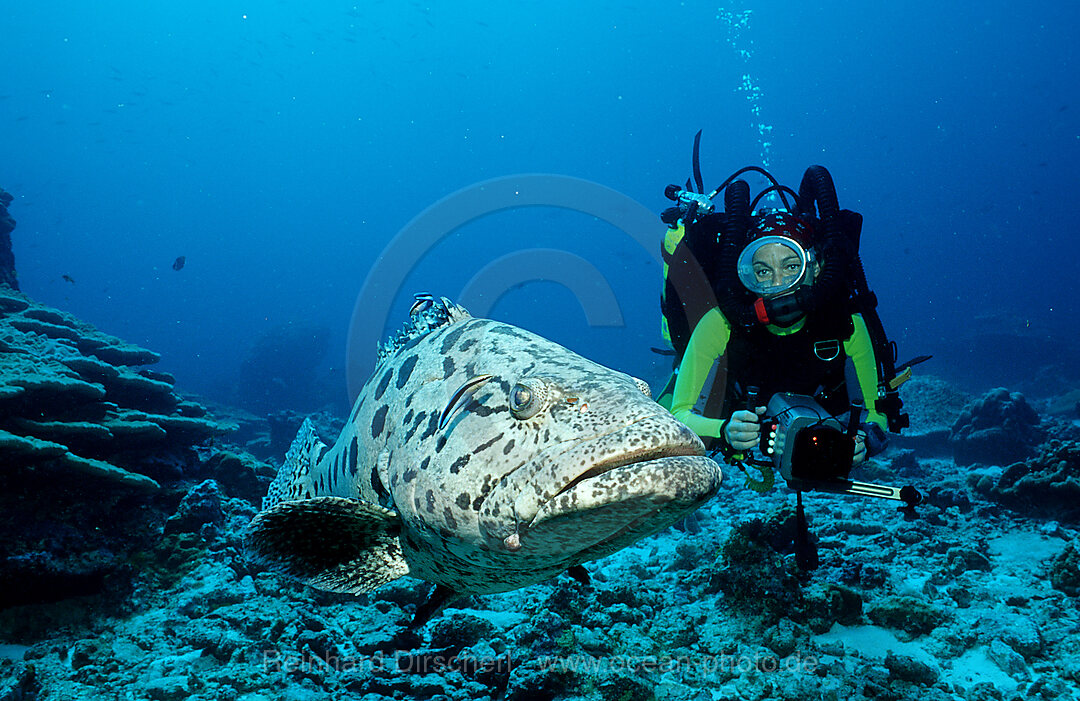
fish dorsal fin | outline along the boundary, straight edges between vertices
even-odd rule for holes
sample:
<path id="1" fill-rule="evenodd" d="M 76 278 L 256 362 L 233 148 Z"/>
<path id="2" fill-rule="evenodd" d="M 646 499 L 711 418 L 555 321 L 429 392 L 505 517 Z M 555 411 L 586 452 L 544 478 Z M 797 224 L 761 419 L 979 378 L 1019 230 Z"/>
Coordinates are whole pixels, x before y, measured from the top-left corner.
<path id="1" fill-rule="evenodd" d="M 268 488 L 268 492 L 262 502 L 262 509 L 266 510 L 283 501 L 302 499 L 312 496 L 311 472 L 328 446 L 319 439 L 311 419 L 306 417 L 287 453 L 282 466 Z"/>
<path id="2" fill-rule="evenodd" d="M 419 307 L 414 304 L 410 317 L 396 334 L 379 346 L 376 367 L 382 364 L 385 359 L 393 355 L 402 347 L 410 341 L 434 330 L 472 317 L 467 310 L 444 297 Z"/>
<path id="3" fill-rule="evenodd" d="M 297 578 L 316 588 L 341 593 L 357 593 L 370 591 L 410 573 L 398 537 L 401 527 L 400 517 L 394 512 L 369 502 L 339 497 L 318 497 L 311 499 L 281 502 L 256 516 L 249 526 L 245 539 L 246 554 L 251 561 L 262 564 L 275 571 Z"/>

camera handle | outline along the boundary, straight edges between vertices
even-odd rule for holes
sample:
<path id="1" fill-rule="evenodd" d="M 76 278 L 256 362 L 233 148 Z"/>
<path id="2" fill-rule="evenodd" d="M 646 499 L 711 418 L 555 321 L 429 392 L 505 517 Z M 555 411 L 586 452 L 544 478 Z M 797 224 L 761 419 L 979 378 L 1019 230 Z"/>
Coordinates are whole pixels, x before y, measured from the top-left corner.
<path id="1" fill-rule="evenodd" d="M 747 386 L 746 403 L 746 410 L 754 413 L 759 402 L 760 390 L 758 386 Z"/>
<path id="2" fill-rule="evenodd" d="M 914 507 L 922 502 L 923 496 L 914 486 L 908 485 L 901 487 L 838 479 L 825 481 L 789 480 L 789 486 L 797 490 L 815 491 L 871 497 L 903 502 L 904 506 L 899 508 L 906 514 L 914 515 Z"/>
<path id="3" fill-rule="evenodd" d="M 797 491 L 796 520 L 796 532 L 794 540 L 796 563 L 800 570 L 807 571 L 816 569 L 819 564 L 817 549 L 810 537 L 801 491 Z"/>

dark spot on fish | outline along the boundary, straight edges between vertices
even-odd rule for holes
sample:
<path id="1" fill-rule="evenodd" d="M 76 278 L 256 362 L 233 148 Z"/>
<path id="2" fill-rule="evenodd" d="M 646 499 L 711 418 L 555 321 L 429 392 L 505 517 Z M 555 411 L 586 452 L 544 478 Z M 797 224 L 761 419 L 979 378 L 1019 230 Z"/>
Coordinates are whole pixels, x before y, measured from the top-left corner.
<path id="1" fill-rule="evenodd" d="M 423 340 L 427 338 L 427 334 L 422 334 L 408 340 L 397 352 L 400 353 L 411 349 Z"/>
<path id="2" fill-rule="evenodd" d="M 388 368 L 383 375 L 377 388 L 375 394 L 375 399 L 380 400 L 385 392 L 389 384 L 393 374 L 393 368 Z"/>
<path id="3" fill-rule="evenodd" d="M 433 436 L 438 429 L 439 417 L 434 411 L 429 418 L 428 424 L 424 431 L 420 436 L 421 440 L 425 440 Z M 444 442 L 445 442 L 445 438 L 441 437 Z"/>
<path id="4" fill-rule="evenodd" d="M 501 433 L 494 437 L 490 440 L 480 445 L 474 450 L 472 452 L 473 455 L 477 454 L 486 449 L 490 447 L 498 441 L 501 440 L 504 434 Z"/>
<path id="5" fill-rule="evenodd" d="M 477 343 L 476 339 L 471 338 L 464 341 L 460 346 L 458 350 L 462 352 L 466 351 Z"/>
<path id="6" fill-rule="evenodd" d="M 434 490 L 428 489 L 425 494 L 426 506 L 428 513 L 434 513 L 435 509 L 435 503 L 436 503 L 433 491 Z"/>
<path id="7" fill-rule="evenodd" d="M 412 426 L 409 427 L 405 436 L 405 441 L 409 441 L 426 416 L 426 412 L 421 412 L 415 416 L 415 420 Z"/>
<path id="8" fill-rule="evenodd" d="M 459 509 L 465 510 L 465 509 L 469 508 L 470 502 L 470 498 L 469 494 L 463 492 L 456 498 L 455 502 Z"/>
<path id="9" fill-rule="evenodd" d="M 485 417 L 497 412 L 500 407 L 492 407 L 482 403 L 474 402 L 475 406 L 471 409 L 474 414 L 478 416 Z"/>
<path id="10" fill-rule="evenodd" d="M 441 352 L 443 355 L 447 355 L 457 342 L 460 337 L 466 330 L 468 324 L 459 323 L 446 334 L 442 341 Z"/>
<path id="11" fill-rule="evenodd" d="M 471 506 L 473 511 L 478 512 L 482 507 L 484 498 L 483 494 L 475 498 Z"/>
<path id="12" fill-rule="evenodd" d="M 448 356 L 445 356 L 443 362 L 444 379 L 449 378 L 454 372 L 455 368 L 455 364 L 452 358 Z"/>
<path id="13" fill-rule="evenodd" d="M 383 405 L 376 411 L 372 421 L 371 434 L 373 439 L 377 438 L 383 431 L 385 426 L 385 421 L 388 410 L 388 405 Z"/>
<path id="14" fill-rule="evenodd" d="M 403 473 L 402 478 L 403 483 L 408 483 L 415 479 L 417 475 L 417 471 L 411 468 L 409 468 Z"/>
<path id="15" fill-rule="evenodd" d="M 350 474 L 354 476 L 358 473 L 358 438 L 354 435 L 351 440 L 349 446 L 349 458 L 348 462 L 349 466 Z"/>
<path id="16" fill-rule="evenodd" d="M 447 441 L 445 435 L 440 435 L 437 440 L 435 450 L 438 454 L 444 448 Z"/>
<path id="17" fill-rule="evenodd" d="M 401 363 L 396 384 L 397 389 L 402 389 L 408 381 L 413 371 L 418 360 L 418 356 L 414 354 Z"/>
<path id="18" fill-rule="evenodd" d="M 430 462 L 430 456 L 426 456 L 420 465 L 420 470 L 424 471 L 427 470 Z"/>
<path id="19" fill-rule="evenodd" d="M 450 507 L 444 507 L 444 519 L 449 528 L 453 529 L 457 529 L 457 522 Z"/>
<path id="20" fill-rule="evenodd" d="M 453 474 L 458 474 L 461 468 L 467 465 L 472 456 L 468 454 L 464 454 L 454 461 L 450 467 L 450 472 Z"/>
<path id="21" fill-rule="evenodd" d="M 413 410 L 409 409 L 404 418 L 403 423 L 405 425 L 409 425 L 412 421 L 414 414 Z"/>
<path id="22" fill-rule="evenodd" d="M 500 324 L 488 332 L 494 334 L 502 334 L 516 338 L 527 339 L 527 336 L 519 332 L 515 327 L 504 324 Z"/>
<path id="23" fill-rule="evenodd" d="M 515 439 L 510 439 L 504 447 L 503 452 L 504 455 L 508 455 L 513 449 L 515 444 Z"/>

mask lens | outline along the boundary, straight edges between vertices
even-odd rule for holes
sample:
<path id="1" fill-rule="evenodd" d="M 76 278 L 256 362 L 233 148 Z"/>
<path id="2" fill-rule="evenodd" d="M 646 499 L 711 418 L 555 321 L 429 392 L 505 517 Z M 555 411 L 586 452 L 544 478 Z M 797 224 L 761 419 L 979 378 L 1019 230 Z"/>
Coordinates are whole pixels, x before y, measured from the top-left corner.
<path id="1" fill-rule="evenodd" d="M 740 255 L 738 262 L 738 274 L 744 286 L 752 292 L 764 297 L 777 295 L 791 290 L 801 283 L 805 276 L 809 255 L 798 243 L 785 237 L 775 236 L 767 236 L 754 241 L 746 247 Z"/>

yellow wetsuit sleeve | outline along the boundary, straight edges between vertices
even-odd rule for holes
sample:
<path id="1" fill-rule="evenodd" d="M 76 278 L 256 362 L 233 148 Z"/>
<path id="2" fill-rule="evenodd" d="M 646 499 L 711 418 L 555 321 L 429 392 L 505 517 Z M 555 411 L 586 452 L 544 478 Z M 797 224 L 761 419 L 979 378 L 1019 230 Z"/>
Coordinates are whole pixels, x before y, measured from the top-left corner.
<path id="1" fill-rule="evenodd" d="M 860 314 L 853 314 L 852 319 L 855 329 L 852 335 L 844 343 L 844 351 L 853 362 L 864 404 L 868 411 L 868 420 L 877 424 L 884 430 L 887 426 L 886 417 L 876 410 L 876 405 L 878 385 L 877 366 L 872 344 L 866 324 Z"/>
<path id="2" fill-rule="evenodd" d="M 709 373 L 716 359 L 724 354 L 731 334 L 730 325 L 718 309 L 714 308 L 705 314 L 695 327 L 688 344 L 678 371 L 672 399 L 671 412 L 679 420 L 700 436 L 714 438 L 720 436 L 723 421 L 702 416 L 693 412 Z"/>

